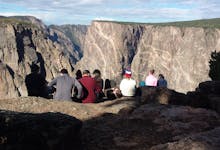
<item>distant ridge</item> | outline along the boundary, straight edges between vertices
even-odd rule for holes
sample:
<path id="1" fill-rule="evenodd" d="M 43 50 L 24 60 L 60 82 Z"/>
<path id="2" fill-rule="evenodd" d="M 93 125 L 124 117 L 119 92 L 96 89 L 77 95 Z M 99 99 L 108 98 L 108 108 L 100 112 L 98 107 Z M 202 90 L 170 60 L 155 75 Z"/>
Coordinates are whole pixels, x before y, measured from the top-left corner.
<path id="1" fill-rule="evenodd" d="M 111 22 L 121 24 L 129 24 L 133 25 L 140 24 L 148 25 L 163 26 L 169 26 L 186 27 L 194 27 L 211 28 L 220 28 L 220 18 L 215 18 L 211 19 L 203 19 L 199 20 L 185 21 L 172 22 L 160 23 L 146 23 L 130 22 L 125 22 L 115 21 L 99 20 L 93 20 L 96 22 Z"/>
<path id="2" fill-rule="evenodd" d="M 45 28 L 47 28 L 45 24 L 39 19 L 33 16 L 9 16 L 11 17 L 0 16 L 0 22 L 13 23 L 11 24 L 18 23 L 29 25 L 36 26 L 39 28 L 47 29 Z"/>
<path id="3" fill-rule="evenodd" d="M 152 23 L 134 22 L 115 21 L 105 20 L 94 20 L 91 22 L 105 22 L 121 24 L 130 25 L 144 25 L 163 26 L 169 26 L 186 27 L 190 27 L 209 28 L 220 28 L 220 18 L 214 18 L 210 19 L 205 19 L 186 21 L 167 22 L 161 23 Z M 4 20 L 5 21 L 12 23 L 20 23 L 34 25 L 38 26 L 38 27 L 46 29 L 47 27 L 41 20 L 33 16 L 8 16 L 10 17 L 0 15 L 0 21 Z M 69 24 L 72 25 L 74 24 Z M 51 26 L 53 26 L 52 24 Z"/>

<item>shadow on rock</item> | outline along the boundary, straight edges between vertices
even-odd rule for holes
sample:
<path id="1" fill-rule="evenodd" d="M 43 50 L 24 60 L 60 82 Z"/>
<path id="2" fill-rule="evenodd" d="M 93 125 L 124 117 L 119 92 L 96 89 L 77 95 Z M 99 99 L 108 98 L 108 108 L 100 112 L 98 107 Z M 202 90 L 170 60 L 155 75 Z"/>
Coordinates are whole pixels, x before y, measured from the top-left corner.
<path id="1" fill-rule="evenodd" d="M 82 126 L 82 122 L 74 117 L 59 113 L 47 113 L 37 114 L 23 113 L 4 111 L 0 111 L 0 149 L 3 150 L 66 150 L 75 149 L 79 150 L 83 148 L 82 147 L 79 132 Z"/>
<path id="2" fill-rule="evenodd" d="M 220 81 L 204 81 L 206 82 L 201 82 L 198 87 L 197 87 L 195 91 L 189 92 L 188 91 L 187 95 L 190 100 L 189 103 L 190 101 L 189 105 L 193 107 L 201 107 L 214 110 L 220 113 Z"/>
<path id="3" fill-rule="evenodd" d="M 110 150 L 120 150 L 124 149 L 129 150 L 147 150 L 151 148 L 160 149 L 160 147 L 155 146 L 161 145 L 165 145 L 169 143 L 176 142 L 182 142 L 186 138 L 194 137 L 194 135 L 202 133 L 206 139 L 201 141 L 198 136 L 197 140 L 211 148 L 217 148 L 219 139 L 207 144 L 208 140 L 212 138 L 218 137 L 220 133 L 218 132 L 211 134 L 207 132 L 216 129 L 220 124 L 219 116 L 216 112 L 199 108 L 192 108 L 188 106 L 160 105 L 161 104 L 145 104 L 135 109 L 130 113 L 128 115 L 124 115 L 107 113 L 95 118 L 84 121 L 82 131 L 81 133 L 82 137 L 82 142 L 85 150 L 103 150 L 101 149 Z M 186 142 L 182 144 L 186 146 L 190 144 L 194 146 L 193 142 Z"/>

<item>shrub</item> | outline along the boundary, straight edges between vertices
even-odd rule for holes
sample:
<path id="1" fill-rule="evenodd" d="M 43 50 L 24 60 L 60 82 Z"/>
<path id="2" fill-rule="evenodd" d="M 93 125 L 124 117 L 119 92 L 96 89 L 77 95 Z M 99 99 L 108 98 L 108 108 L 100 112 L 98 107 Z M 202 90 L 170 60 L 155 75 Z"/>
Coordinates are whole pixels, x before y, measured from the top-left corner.
<path id="1" fill-rule="evenodd" d="M 220 80 L 220 52 L 217 52 L 215 51 L 211 53 L 211 58 L 209 62 L 210 69 L 209 74 L 210 78 L 213 80 Z"/>

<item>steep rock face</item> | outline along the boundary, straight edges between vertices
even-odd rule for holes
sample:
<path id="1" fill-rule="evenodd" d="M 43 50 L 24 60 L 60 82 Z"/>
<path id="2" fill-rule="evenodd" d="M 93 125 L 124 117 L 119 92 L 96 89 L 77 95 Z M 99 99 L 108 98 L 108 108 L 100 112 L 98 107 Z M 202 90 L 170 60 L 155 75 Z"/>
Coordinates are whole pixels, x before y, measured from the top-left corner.
<path id="1" fill-rule="evenodd" d="M 156 76 L 160 73 L 164 74 L 164 75 L 168 81 L 169 88 L 174 89 L 180 92 L 186 92 L 195 89 L 200 82 L 210 79 L 208 75 L 209 69 L 209 63 L 211 52 L 215 50 L 218 52 L 220 51 L 220 29 L 199 28 L 183 27 L 184 28 L 169 26 L 158 26 L 139 24 L 126 24 L 110 22 L 106 22 L 94 21 L 88 30 L 85 40 L 84 51 L 84 55 L 80 62 L 78 63 L 76 68 L 83 69 L 88 69 L 92 71 L 95 69 L 100 69 L 104 78 L 114 79 L 119 83 L 124 68 L 131 66 L 134 79 L 138 81 L 144 80 L 150 69 L 154 68 L 156 71 Z"/>
<path id="2" fill-rule="evenodd" d="M 87 32 L 88 26 L 84 25 L 63 25 L 59 26 L 55 26 L 60 30 L 70 39 L 73 44 L 75 51 L 76 51 L 79 53 L 80 59 L 83 55 L 83 49 L 85 38 L 85 36 Z"/>
<path id="3" fill-rule="evenodd" d="M 71 58 L 71 60 L 73 60 L 74 65 L 83 55 L 83 46 L 85 37 L 87 30 L 87 26 L 85 25 L 66 25 L 58 26 L 53 25 L 49 26 L 50 33 L 51 37 L 50 35 L 51 40 L 57 40 L 60 44 L 64 45 L 65 48 L 67 52 L 72 54 L 68 56 L 71 57 L 71 55 L 73 55 L 75 59 Z"/>
<path id="4" fill-rule="evenodd" d="M 0 96 L 1 98 L 14 97 L 18 97 L 19 95 L 19 93 L 17 91 L 13 78 L 13 72 L 10 72 L 10 68 L 9 68 L 4 64 L 1 62 L 0 63 L 0 83 L 1 81 L 0 90 Z"/>
<path id="5" fill-rule="evenodd" d="M 189 28 L 167 27 L 163 27 L 145 26 L 145 30 L 137 50 L 138 51 L 132 63 L 132 68 L 134 73 L 134 77 L 139 81 L 145 79 L 146 76 L 149 69 L 153 68 L 156 70 L 156 74 L 162 73 L 167 78 L 169 87 L 178 91 L 182 92 L 186 92 L 190 90 L 194 90 L 201 81 L 205 81 L 210 79 L 208 75 L 209 71 L 209 61 L 211 56 L 211 52 L 215 50 L 220 51 L 220 30 L 218 29 Z"/>
<path id="6" fill-rule="evenodd" d="M 73 51 L 67 55 L 65 52 L 68 45 L 61 44 L 57 41 L 52 41 L 49 37 L 49 33 L 44 28 L 40 28 L 32 24 L 24 23 L 17 23 L 16 19 L 12 24 L 12 22 L 8 22 L 4 20 L 0 20 L 0 36 L 5 38 L 0 38 L 0 59 L 10 70 L 11 74 L 13 74 L 10 83 L 15 83 L 9 85 L 1 84 L 2 87 L 7 88 L 10 93 L 14 93 L 18 92 L 17 96 L 18 95 L 23 96 L 27 96 L 26 88 L 24 82 L 25 76 L 30 73 L 30 64 L 34 63 L 39 65 L 41 69 L 41 74 L 49 81 L 56 76 L 61 68 L 67 68 L 71 74 L 73 64 L 71 59 L 78 59 L 75 56 Z M 16 97 L 16 94 L 5 94 L 8 96 Z M 2 76 L 3 80 L 10 77 Z M 15 89 L 14 91 L 11 89 Z"/>
<path id="7" fill-rule="evenodd" d="M 79 60 L 79 56 L 78 52 L 76 53 L 75 54 L 74 47 L 74 46 L 70 39 L 62 32 L 56 29 L 50 28 L 49 27 L 49 31 L 50 37 L 49 38 L 53 41 L 58 43 L 63 48 L 61 54 L 60 52 L 60 56 L 64 56 L 64 55 L 68 58 L 69 58 L 72 64 L 74 64 Z"/>
<path id="8" fill-rule="evenodd" d="M 95 69 L 100 69 L 102 73 L 104 78 L 120 80 L 124 68 L 129 67 L 132 61 L 137 49 L 138 43 L 142 35 L 143 31 L 142 26 L 138 25 L 126 25 L 108 22 L 97 22 L 95 20 L 89 28 L 85 38 L 84 48 L 84 53 L 83 57 L 79 63 L 77 63 L 76 68 L 84 70 L 85 69 L 92 71 Z"/>
<path id="9" fill-rule="evenodd" d="M 5 38 L 0 38 L 0 59 L 9 69 L 12 75 L 11 82 L 15 85 L 10 89 L 16 89 L 15 93 L 22 96 L 27 96 L 24 81 L 25 76 L 30 73 L 29 65 L 35 63 L 41 66 L 41 72 L 49 82 L 55 76 L 61 68 L 67 68 L 72 75 L 73 68 L 83 70 L 88 68 L 91 72 L 95 69 L 100 69 L 102 73 L 103 78 L 116 80 L 119 85 L 124 68 L 131 67 L 134 79 L 138 82 L 144 80 L 150 69 L 154 68 L 156 71 L 156 76 L 160 73 L 164 74 L 168 82 L 168 87 L 179 92 L 185 92 L 194 90 L 200 82 L 205 81 L 210 79 L 208 75 L 210 55 L 213 50 L 220 51 L 220 30 L 208 28 L 197 28 L 166 26 L 157 26 L 141 24 L 128 24 L 109 22 L 94 21 L 90 27 L 84 26 L 65 25 L 63 26 L 52 26 L 48 29 L 41 21 L 31 17 L 12 17 L 9 22 L 3 21 L 8 17 L 0 17 L 0 36 Z M 18 23 L 12 19 L 19 20 Z M 74 66 L 77 61 L 78 63 Z"/>

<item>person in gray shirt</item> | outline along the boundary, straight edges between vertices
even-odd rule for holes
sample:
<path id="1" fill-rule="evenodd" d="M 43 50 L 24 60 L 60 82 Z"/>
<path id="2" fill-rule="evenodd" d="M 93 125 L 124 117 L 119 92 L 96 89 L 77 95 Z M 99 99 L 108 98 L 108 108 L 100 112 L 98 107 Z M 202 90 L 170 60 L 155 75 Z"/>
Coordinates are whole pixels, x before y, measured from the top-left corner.
<path id="1" fill-rule="evenodd" d="M 74 91 L 74 88 L 77 87 L 78 91 L 77 98 L 79 99 L 81 97 L 82 87 L 78 80 L 77 80 L 74 78 L 69 76 L 68 71 L 66 69 L 62 69 L 61 71 L 61 75 L 53 79 L 48 85 L 50 87 L 56 85 L 56 93 L 54 95 L 54 99 L 59 100 L 65 100 L 72 101 L 72 91 Z"/>

